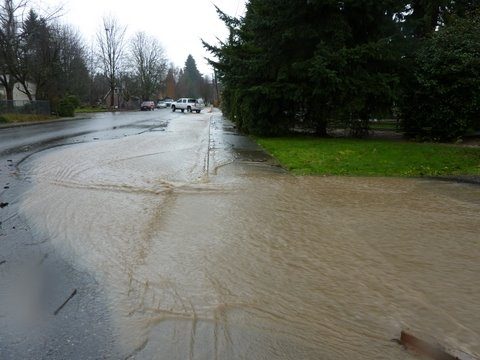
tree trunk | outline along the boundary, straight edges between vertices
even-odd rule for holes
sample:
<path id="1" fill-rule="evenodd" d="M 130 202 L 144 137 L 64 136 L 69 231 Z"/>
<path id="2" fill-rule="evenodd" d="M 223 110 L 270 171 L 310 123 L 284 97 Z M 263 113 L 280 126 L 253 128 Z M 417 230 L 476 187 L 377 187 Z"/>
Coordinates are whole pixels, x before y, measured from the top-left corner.
<path id="1" fill-rule="evenodd" d="M 305 118 L 308 124 L 313 127 L 316 136 L 323 137 L 328 137 L 327 128 L 327 123 L 328 125 L 327 116 L 327 112 L 323 112 L 325 111 L 317 105 L 322 102 L 317 99 L 313 99 L 315 100 L 308 103 L 302 108 L 306 107 L 306 111 Z"/>
<path id="2" fill-rule="evenodd" d="M 359 138 L 363 138 L 369 135 L 369 112 L 366 110 L 364 110 L 359 113 L 358 120 L 357 118 L 351 119 L 353 120 L 351 124 L 351 135 L 354 137 Z"/>
<path id="3" fill-rule="evenodd" d="M 21 84 L 23 88 L 24 89 L 19 91 L 23 92 L 28 97 L 29 101 L 31 101 L 33 100 L 33 96 L 28 87 L 28 83 L 22 81 Z"/>
<path id="4" fill-rule="evenodd" d="M 114 104 L 115 88 L 115 80 L 111 80 L 110 83 L 110 103 L 109 107 L 112 109 L 114 108 Z"/>
<path id="5" fill-rule="evenodd" d="M 316 121 L 315 132 L 316 136 L 322 137 L 326 137 L 328 136 L 327 131 L 327 121 L 326 121 L 323 119 L 318 119 L 317 123 Z"/>
<path id="6" fill-rule="evenodd" d="M 13 98 L 13 88 L 14 90 L 13 84 L 11 84 L 8 82 L 5 87 L 5 83 L 4 85 L 6 96 L 6 105 L 7 111 L 13 111 L 14 107 Z"/>
<path id="7" fill-rule="evenodd" d="M 110 106 L 113 110 L 114 106 L 114 96 L 115 96 L 114 92 L 114 88 L 111 88 L 110 101 Z"/>
<path id="8" fill-rule="evenodd" d="M 0 86 L 2 86 L 5 88 L 6 98 L 7 101 L 13 101 L 13 94 L 14 86 L 15 82 L 11 80 L 13 79 L 7 75 L 4 74 L 0 76 Z"/>
<path id="9" fill-rule="evenodd" d="M 6 99 L 7 101 L 11 101 L 15 100 L 13 98 L 13 86 L 12 86 L 8 85 L 10 86 L 5 86 L 6 95 Z"/>

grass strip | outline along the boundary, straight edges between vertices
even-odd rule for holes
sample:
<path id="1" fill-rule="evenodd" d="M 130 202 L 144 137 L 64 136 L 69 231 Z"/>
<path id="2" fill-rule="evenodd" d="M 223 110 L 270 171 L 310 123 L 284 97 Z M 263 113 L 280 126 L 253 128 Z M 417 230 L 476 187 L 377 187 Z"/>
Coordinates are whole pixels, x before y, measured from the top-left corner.
<path id="1" fill-rule="evenodd" d="M 75 109 L 75 113 L 77 114 L 84 113 L 91 113 L 106 112 L 111 111 L 104 107 L 80 107 Z"/>
<path id="2" fill-rule="evenodd" d="M 257 138 L 258 143 L 271 154 L 287 169 L 296 175 L 331 175 L 354 176 L 393 176 L 408 177 L 431 176 L 470 175 L 480 175 L 480 147 L 469 147 L 441 144 L 421 143 L 381 140 L 331 139 L 307 137 L 290 137 L 286 138 Z"/>
<path id="3" fill-rule="evenodd" d="M 58 117 L 50 115 L 30 114 L 24 114 L 9 113 L 5 114 L 0 114 L 0 123 L 16 123 L 31 122 L 46 121 L 51 120 L 59 118 Z"/>

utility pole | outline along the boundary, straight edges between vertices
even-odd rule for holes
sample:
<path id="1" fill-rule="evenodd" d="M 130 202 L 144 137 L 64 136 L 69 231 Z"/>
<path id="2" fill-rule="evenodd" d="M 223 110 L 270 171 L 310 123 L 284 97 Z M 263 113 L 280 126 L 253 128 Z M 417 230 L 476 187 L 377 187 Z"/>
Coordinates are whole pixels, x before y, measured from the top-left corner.
<path id="1" fill-rule="evenodd" d="M 214 77 L 215 95 L 215 101 L 217 106 L 219 105 L 220 101 L 218 86 L 217 76 L 216 69 L 214 69 Z"/>

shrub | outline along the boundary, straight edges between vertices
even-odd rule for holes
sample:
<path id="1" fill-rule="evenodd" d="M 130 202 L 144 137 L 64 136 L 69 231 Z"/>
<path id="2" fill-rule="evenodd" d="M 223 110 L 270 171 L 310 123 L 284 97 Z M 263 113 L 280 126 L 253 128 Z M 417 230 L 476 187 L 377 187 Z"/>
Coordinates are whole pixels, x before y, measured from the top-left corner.
<path id="1" fill-rule="evenodd" d="M 75 108 L 81 107 L 80 106 L 80 101 L 78 97 L 74 95 L 68 95 L 65 97 L 66 101 L 70 102 L 74 107 Z"/>
<path id="2" fill-rule="evenodd" d="M 57 112 L 58 116 L 63 117 L 73 117 L 74 115 L 75 109 L 75 105 L 67 98 L 62 99 L 59 103 L 57 107 Z"/>
<path id="3" fill-rule="evenodd" d="M 424 41 L 413 61 L 413 76 L 409 79 L 406 92 L 401 105 L 403 118 L 402 125 L 407 135 L 424 140 L 451 140 L 462 136 L 470 129 L 480 129 L 480 21 L 477 16 L 469 19 L 458 19 L 447 27 L 436 32 L 429 38 Z"/>

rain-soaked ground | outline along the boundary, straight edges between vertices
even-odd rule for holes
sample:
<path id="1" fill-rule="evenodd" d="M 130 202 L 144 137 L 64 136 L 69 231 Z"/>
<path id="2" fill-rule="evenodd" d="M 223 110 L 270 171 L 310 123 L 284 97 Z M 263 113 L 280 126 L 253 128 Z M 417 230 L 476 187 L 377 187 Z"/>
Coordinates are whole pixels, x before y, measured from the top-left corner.
<path id="1" fill-rule="evenodd" d="M 247 138 L 238 135 L 220 113 L 206 114 L 180 114 L 170 120 L 164 131 L 151 131 L 140 134 L 72 145 L 35 153 L 17 167 L 19 174 L 32 182 L 15 203 L 32 239 L 41 243 L 38 252 L 38 258 L 22 276 L 24 286 L 1 287 L 1 299 L 28 299 L 3 308 L 19 310 L 0 313 L 0 323 L 17 325 L 19 336 L 28 327 L 34 348 L 28 349 L 29 339 L 17 340 L 16 330 L 0 328 L 0 344 L 9 350 L 3 354 L 61 358 L 210 359 L 406 359 L 415 358 L 390 339 L 397 338 L 403 328 L 431 336 L 446 345 L 478 356 L 480 352 L 480 242 L 480 186 L 413 179 L 377 178 L 297 177 L 287 174 Z M 51 314 L 76 290 L 75 296 L 56 315 Z M 11 279 L 5 268 L 16 261 L 10 261 L 0 269 L 0 277 Z M 56 340 L 63 327 L 72 334 Z M 46 270 L 52 258 L 56 261 L 50 273 Z M 54 255 L 45 258 L 45 248 Z M 62 266 L 70 271 L 63 277 Z"/>
<path id="2" fill-rule="evenodd" d="M 116 139 L 152 132 L 164 131 L 168 123 L 175 115 L 168 112 L 114 113 L 96 114 L 87 119 L 73 120 L 29 126 L 0 127 L 0 324 L 0 359 L 37 359 L 41 358 L 74 359 L 121 358 L 120 353 L 115 350 L 113 331 L 110 325 L 109 315 L 102 287 L 90 274 L 74 267 L 72 263 L 67 262 L 52 245 L 48 238 L 44 238 L 30 226 L 30 222 L 19 209 L 25 190 L 31 187 L 33 180 L 29 175 L 28 165 L 30 157 L 43 151 L 86 142 L 100 142 L 106 139 Z M 55 315 L 53 314 L 76 289 L 77 291 L 71 301 Z"/>

